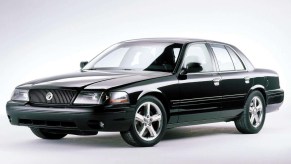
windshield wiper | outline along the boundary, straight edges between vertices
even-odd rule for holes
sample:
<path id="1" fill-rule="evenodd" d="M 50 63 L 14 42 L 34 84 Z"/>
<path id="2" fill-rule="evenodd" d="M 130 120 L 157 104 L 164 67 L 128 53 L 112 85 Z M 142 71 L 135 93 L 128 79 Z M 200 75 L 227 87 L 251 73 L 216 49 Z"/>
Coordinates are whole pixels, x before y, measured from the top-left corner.
<path id="1" fill-rule="evenodd" d="M 134 70 L 136 69 L 126 68 L 117 68 L 109 67 L 105 67 L 103 68 L 95 68 L 83 69 L 86 70 L 122 70 L 129 71 Z"/>
<path id="2" fill-rule="evenodd" d="M 134 70 L 129 68 L 125 68 L 123 69 L 119 69 L 122 70 Z"/>

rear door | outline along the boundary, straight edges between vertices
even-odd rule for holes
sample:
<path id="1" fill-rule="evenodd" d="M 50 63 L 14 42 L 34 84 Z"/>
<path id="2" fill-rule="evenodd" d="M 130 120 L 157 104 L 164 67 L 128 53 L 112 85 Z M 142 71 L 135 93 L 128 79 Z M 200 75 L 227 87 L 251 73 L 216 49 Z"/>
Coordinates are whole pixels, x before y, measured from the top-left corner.
<path id="1" fill-rule="evenodd" d="M 223 110 L 239 109 L 243 108 L 245 102 L 245 98 L 249 89 L 252 86 L 250 78 L 246 69 L 242 61 L 233 49 L 229 46 L 221 44 L 215 44 L 210 44 L 212 51 L 214 54 L 218 67 L 220 76 L 221 76 L 220 86 L 222 97 L 221 106 Z"/>

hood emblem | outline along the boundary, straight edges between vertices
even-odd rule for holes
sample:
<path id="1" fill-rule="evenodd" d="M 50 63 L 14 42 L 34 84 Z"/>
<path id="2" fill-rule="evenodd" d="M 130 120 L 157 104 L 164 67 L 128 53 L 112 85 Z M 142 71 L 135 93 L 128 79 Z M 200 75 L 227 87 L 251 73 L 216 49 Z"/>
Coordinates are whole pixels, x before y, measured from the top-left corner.
<path id="1" fill-rule="evenodd" d="M 48 100 L 48 101 L 52 100 L 53 96 L 54 95 L 50 92 L 49 91 L 46 95 L 46 100 Z"/>

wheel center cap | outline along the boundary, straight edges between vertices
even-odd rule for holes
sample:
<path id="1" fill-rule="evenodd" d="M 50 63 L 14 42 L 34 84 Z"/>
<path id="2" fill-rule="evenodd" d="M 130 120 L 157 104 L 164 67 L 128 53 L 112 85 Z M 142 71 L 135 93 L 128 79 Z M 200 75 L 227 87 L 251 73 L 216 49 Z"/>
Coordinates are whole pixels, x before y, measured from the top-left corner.
<path id="1" fill-rule="evenodd" d="M 145 116 L 144 121 L 147 125 L 150 125 L 151 123 L 151 119 L 150 118 L 146 118 Z"/>

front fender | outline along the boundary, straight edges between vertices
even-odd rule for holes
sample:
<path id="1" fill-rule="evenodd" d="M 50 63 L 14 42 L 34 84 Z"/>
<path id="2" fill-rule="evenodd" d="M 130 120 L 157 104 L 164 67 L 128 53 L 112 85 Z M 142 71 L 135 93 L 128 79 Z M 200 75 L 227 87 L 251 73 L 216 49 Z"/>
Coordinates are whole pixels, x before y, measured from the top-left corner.
<path id="1" fill-rule="evenodd" d="M 157 90 L 145 90 L 140 93 L 137 99 L 137 101 L 142 97 L 146 95 L 152 95 L 150 94 L 155 95 L 160 95 L 164 97 L 166 96 L 161 92 L 162 91 L 155 89 Z"/>

